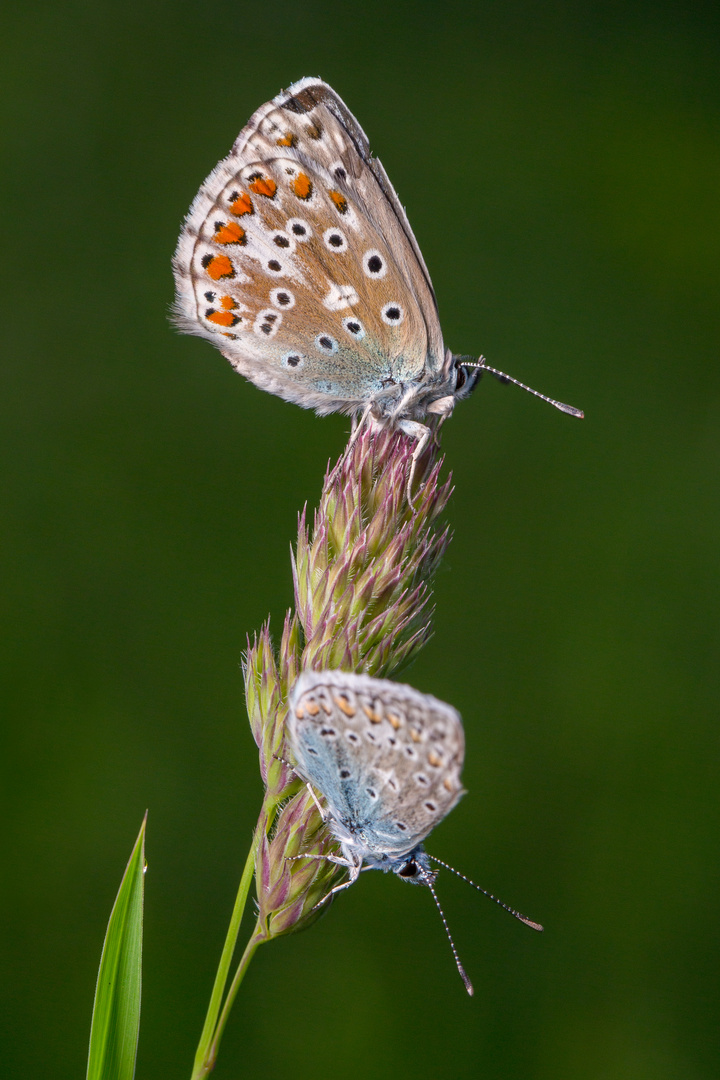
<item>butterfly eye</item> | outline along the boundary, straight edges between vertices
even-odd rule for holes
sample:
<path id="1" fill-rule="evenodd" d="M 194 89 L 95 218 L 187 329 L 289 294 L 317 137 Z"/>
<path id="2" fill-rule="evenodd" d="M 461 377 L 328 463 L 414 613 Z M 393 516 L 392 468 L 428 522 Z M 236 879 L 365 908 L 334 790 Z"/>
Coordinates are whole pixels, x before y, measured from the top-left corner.
<path id="1" fill-rule="evenodd" d="M 366 275 L 373 279 L 380 279 L 384 277 L 387 272 L 387 264 L 380 252 L 374 249 L 370 249 L 363 255 L 363 268 Z"/>
<path id="2" fill-rule="evenodd" d="M 456 375 L 456 381 L 455 390 L 458 391 L 464 386 L 467 380 L 466 370 L 462 366 L 458 364 L 455 369 Z"/>
<path id="3" fill-rule="evenodd" d="M 365 335 L 365 329 L 360 320 L 354 317 L 347 317 L 342 320 L 342 324 L 345 330 L 357 341 L 362 340 Z"/>
<path id="4" fill-rule="evenodd" d="M 380 313 L 383 320 L 387 325 L 394 326 L 400 325 L 404 318 L 404 310 L 397 302 L 392 302 L 385 305 Z"/>
<path id="5" fill-rule="evenodd" d="M 398 872 L 398 876 L 405 878 L 413 878 L 417 876 L 418 872 L 418 867 L 416 861 L 411 859 L 410 858 Z M 399 828 L 401 823 L 396 823 Z"/>

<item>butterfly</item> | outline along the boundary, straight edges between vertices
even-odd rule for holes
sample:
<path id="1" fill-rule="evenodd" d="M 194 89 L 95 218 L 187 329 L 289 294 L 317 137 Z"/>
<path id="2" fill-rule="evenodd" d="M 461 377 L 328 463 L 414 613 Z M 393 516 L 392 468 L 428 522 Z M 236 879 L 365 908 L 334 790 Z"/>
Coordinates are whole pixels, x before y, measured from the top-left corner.
<path id="1" fill-rule="evenodd" d="M 257 110 L 231 149 L 202 184 L 184 223 L 173 262 L 176 283 L 175 322 L 182 330 L 210 339 L 237 370 L 260 388 L 319 413 L 362 414 L 381 424 L 390 423 L 418 441 L 415 460 L 430 437 L 427 417 L 448 418 L 456 402 L 468 396 L 485 370 L 514 382 L 480 358 L 462 357 L 445 348 L 429 273 L 403 208 L 380 162 L 372 156 L 366 134 L 336 92 L 319 78 L 303 78 Z M 545 397 L 555 406 L 578 415 L 579 411 Z"/>
<path id="2" fill-rule="evenodd" d="M 460 779 L 464 758 L 464 733 L 460 715 L 452 706 L 403 684 L 335 670 L 302 673 L 292 689 L 288 717 L 288 739 L 297 775 L 325 798 L 326 807 L 318 806 L 340 846 L 341 856 L 320 856 L 348 869 L 348 879 L 331 890 L 326 899 L 356 882 L 362 870 L 377 869 L 395 874 L 404 881 L 429 887 L 441 915 L 460 975 L 470 995 L 473 988 L 461 964 L 433 885 L 437 875 L 430 862 L 454 869 L 426 852 L 422 843 L 436 825 L 448 815 L 464 793 Z M 491 897 L 517 918 L 538 931 L 543 927 Z"/>

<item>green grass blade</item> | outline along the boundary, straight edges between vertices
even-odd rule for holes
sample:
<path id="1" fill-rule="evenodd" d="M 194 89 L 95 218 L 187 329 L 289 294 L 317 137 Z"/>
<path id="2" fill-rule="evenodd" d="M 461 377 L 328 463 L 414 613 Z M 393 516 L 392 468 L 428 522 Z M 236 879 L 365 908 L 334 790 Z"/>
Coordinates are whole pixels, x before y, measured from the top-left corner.
<path id="1" fill-rule="evenodd" d="M 141 996 L 144 875 L 145 866 L 144 847 L 146 815 L 122 880 L 110 917 L 103 947 L 94 1002 L 87 1073 L 87 1080 L 133 1080 L 139 1029 Z"/>

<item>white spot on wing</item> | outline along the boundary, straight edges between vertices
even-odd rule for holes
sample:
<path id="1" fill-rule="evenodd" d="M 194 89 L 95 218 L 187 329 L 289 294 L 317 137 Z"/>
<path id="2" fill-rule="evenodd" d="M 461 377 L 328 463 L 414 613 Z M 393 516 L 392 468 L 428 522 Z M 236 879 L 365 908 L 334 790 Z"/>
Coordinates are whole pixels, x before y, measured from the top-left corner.
<path id="1" fill-rule="evenodd" d="M 323 305 L 330 311 L 337 311 L 358 303 L 359 298 L 354 288 L 350 284 L 340 286 L 333 284 L 323 301 Z"/>

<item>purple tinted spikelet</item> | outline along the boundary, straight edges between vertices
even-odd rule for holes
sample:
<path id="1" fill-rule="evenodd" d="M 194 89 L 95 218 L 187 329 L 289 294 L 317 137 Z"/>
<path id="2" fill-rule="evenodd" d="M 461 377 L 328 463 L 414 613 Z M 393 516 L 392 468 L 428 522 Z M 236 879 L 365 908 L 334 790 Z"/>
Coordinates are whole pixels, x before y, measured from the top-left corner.
<path id="1" fill-rule="evenodd" d="M 398 432 L 364 428 L 335 468 L 327 474 L 311 530 L 304 511 L 300 514 L 297 545 L 292 557 L 295 611 L 287 613 L 277 660 L 266 624 L 248 648 L 245 663 L 246 700 L 252 733 L 259 750 L 260 770 L 266 791 L 259 822 L 256 867 L 259 941 L 306 927 L 319 913 L 318 905 L 343 871 L 324 857 L 338 849 L 311 796 L 291 769 L 285 733 L 288 697 L 300 670 L 334 668 L 388 678 L 414 657 L 432 633 L 432 579 L 449 541 L 449 531 L 435 525 L 451 494 L 450 479 L 441 485 L 437 445 L 430 446 L 417 465 L 413 509 L 407 501 L 407 482 L 415 442 Z"/>

